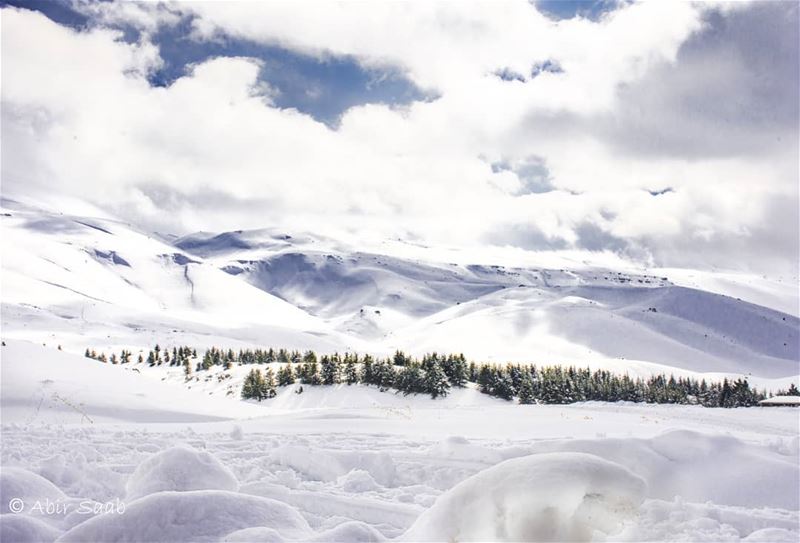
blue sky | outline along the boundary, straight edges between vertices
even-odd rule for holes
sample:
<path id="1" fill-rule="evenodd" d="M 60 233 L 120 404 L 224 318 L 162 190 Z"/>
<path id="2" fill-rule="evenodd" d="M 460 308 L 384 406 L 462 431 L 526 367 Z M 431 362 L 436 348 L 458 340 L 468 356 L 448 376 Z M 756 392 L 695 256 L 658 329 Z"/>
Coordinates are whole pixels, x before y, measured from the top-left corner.
<path id="1" fill-rule="evenodd" d="M 346 56 L 329 56 L 323 59 L 296 53 L 280 47 L 227 36 L 215 41 L 200 41 L 187 38 L 191 29 L 191 16 L 187 16 L 178 25 L 161 27 L 151 38 L 158 47 L 165 66 L 150 75 L 150 82 L 155 86 L 166 86 L 188 73 L 190 66 L 215 57 L 250 57 L 262 60 L 261 80 L 267 82 L 276 92 L 272 97 L 276 106 L 283 108 L 294 108 L 334 127 L 342 112 L 355 105 L 374 103 L 400 106 L 434 97 L 435 93 L 418 88 L 397 70 L 364 68 L 354 58 Z M 54 21 L 79 30 L 91 27 L 94 23 L 91 18 L 72 8 L 67 0 L 3 0 L 0 5 L 11 5 L 39 11 Z M 123 31 L 126 41 L 136 42 L 141 34 L 131 25 L 115 25 L 117 29 Z"/>
<path id="2" fill-rule="evenodd" d="M 269 84 L 276 92 L 273 98 L 275 105 L 284 108 L 294 108 L 332 126 L 336 125 L 341 114 L 352 106 L 371 103 L 405 106 L 413 101 L 435 99 L 436 91 L 429 89 L 420 89 L 397 69 L 366 69 L 353 57 L 328 55 L 325 59 L 299 54 L 283 48 L 229 36 L 213 41 L 197 41 L 188 38 L 191 27 L 191 16 L 187 16 L 179 25 L 161 27 L 151 38 L 159 48 L 165 66 L 149 76 L 153 86 L 168 86 L 176 79 L 187 74 L 191 65 L 219 56 L 239 56 L 256 58 L 262 61 L 261 79 Z M 55 22 L 77 29 L 86 29 L 95 24 L 90 17 L 73 8 L 69 0 L 1 0 L 0 5 L 11 5 L 39 11 Z M 578 16 L 594 19 L 616 7 L 616 0 L 539 0 L 535 3 L 543 12 L 555 19 L 566 19 Z M 547 61 L 543 64 L 532 66 L 530 73 L 518 74 L 508 71 L 497 74 L 503 77 L 531 79 L 544 70 L 558 70 L 557 65 Z M 124 40 L 135 41 L 141 37 L 133 26 L 121 24 L 114 27 L 124 32 Z"/>

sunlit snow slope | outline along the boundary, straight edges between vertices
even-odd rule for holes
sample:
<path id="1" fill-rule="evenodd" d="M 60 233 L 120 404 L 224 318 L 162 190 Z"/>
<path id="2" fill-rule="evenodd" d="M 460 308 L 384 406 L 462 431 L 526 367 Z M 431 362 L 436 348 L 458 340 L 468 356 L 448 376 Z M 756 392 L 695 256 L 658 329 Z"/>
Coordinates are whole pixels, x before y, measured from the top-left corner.
<path id="1" fill-rule="evenodd" d="M 2 217 L 2 315 L 4 336 L 55 342 L 79 351 L 90 345 L 147 345 L 156 342 L 235 345 L 239 343 L 252 344 L 267 339 L 277 344 L 324 349 L 341 348 L 345 345 L 326 323 L 276 296 L 252 286 L 154 237 L 122 223 L 103 219 L 69 216 L 3 200 Z"/>
<path id="2" fill-rule="evenodd" d="M 652 271 L 621 263 L 612 267 L 607 260 L 531 254 L 498 265 L 484 255 L 446 252 L 395 241 L 371 248 L 313 235 L 288 233 L 271 229 L 190 235 L 174 241 L 150 234 L 117 220 L 68 215 L 7 199 L 2 203 L 2 320 L 4 336 L 64 346 L 65 350 L 139 348 L 158 342 L 169 345 L 269 346 L 330 351 L 347 349 L 384 354 L 398 348 L 418 354 L 430 351 L 464 352 L 469 358 L 502 362 L 573 363 L 640 373 L 671 370 L 778 378 L 798 375 L 800 320 L 791 308 L 797 305 L 797 282 L 739 274 L 669 270 Z"/>
<path id="3" fill-rule="evenodd" d="M 581 263 L 549 262 L 550 266 L 530 267 L 451 263 L 358 251 L 328 239 L 264 230 L 231 232 L 217 235 L 197 234 L 177 240 L 177 246 L 214 264 L 227 272 L 331 322 L 342 332 L 369 341 L 386 351 L 399 348 L 419 353 L 435 350 L 461 352 L 483 360 L 587 363 L 624 370 L 628 365 L 660 365 L 692 371 L 750 374 L 766 377 L 798 375 L 798 317 L 724 294 L 724 284 L 735 284 L 741 292 L 762 293 L 758 300 L 782 300 L 782 308 L 797 300 L 796 286 L 749 276 L 727 274 L 712 292 L 675 284 L 667 275 L 634 269 L 614 270 Z M 691 273 L 674 271 L 683 284 Z"/>

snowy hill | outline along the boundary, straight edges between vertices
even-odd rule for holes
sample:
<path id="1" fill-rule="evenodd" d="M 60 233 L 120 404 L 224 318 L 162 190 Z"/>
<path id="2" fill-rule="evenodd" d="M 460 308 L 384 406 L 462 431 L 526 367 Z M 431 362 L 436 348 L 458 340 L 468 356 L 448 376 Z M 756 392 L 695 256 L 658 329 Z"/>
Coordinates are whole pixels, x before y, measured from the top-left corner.
<path id="1" fill-rule="evenodd" d="M 782 311 L 797 301 L 797 285 L 742 274 L 643 269 L 624 263 L 611 264 L 599 256 L 539 254 L 489 256 L 421 247 L 397 241 L 364 247 L 315 235 L 289 233 L 273 229 L 195 234 L 173 240 L 106 218 L 66 215 L 4 198 L 2 220 L 3 335 L 53 345 L 81 354 L 86 347 L 117 351 L 123 347 L 140 349 L 154 344 L 233 347 L 272 346 L 329 352 L 347 350 L 385 354 L 400 349 L 417 354 L 433 351 L 462 352 L 475 360 L 580 364 L 638 373 L 675 371 L 745 375 L 773 379 L 800 375 L 800 318 Z"/>
<path id="2" fill-rule="evenodd" d="M 798 299 L 795 285 L 727 273 L 711 292 L 674 284 L 667 275 L 628 268 L 618 271 L 589 263 L 555 262 L 568 268 L 453 263 L 354 250 L 343 243 L 308 235 L 296 236 L 268 230 L 192 235 L 177 240 L 176 246 L 204 258 L 232 275 L 327 320 L 341 332 L 368 341 L 382 353 L 397 348 L 420 354 L 431 351 L 464 352 L 477 359 L 501 361 L 537 361 L 582 363 L 624 369 L 626 359 L 700 372 L 716 372 L 774 377 L 797 375 L 800 356 L 800 320 L 794 315 L 725 294 L 725 284 L 738 294 L 753 292 L 757 301 L 780 299 L 784 308 Z M 674 270 L 680 284 L 696 276 L 684 270 Z"/>
<path id="3" fill-rule="evenodd" d="M 2 220 L 3 243 L 2 247 L 3 319 L 4 335 L 39 341 L 54 341 L 79 353 L 89 345 L 120 346 L 143 346 L 158 342 L 205 344 L 254 344 L 266 338 L 281 344 L 324 349 L 341 348 L 344 344 L 325 322 L 264 291 L 256 289 L 211 265 L 126 224 L 106 219 L 68 216 L 3 199 Z"/>

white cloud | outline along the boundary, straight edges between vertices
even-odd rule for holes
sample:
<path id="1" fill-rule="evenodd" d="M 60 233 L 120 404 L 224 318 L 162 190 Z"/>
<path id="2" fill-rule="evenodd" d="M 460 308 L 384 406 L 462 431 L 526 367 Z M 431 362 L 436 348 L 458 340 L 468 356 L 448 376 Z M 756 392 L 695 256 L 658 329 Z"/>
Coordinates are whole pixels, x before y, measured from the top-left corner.
<path id="1" fill-rule="evenodd" d="M 621 9 L 596 22 L 579 19 L 555 22 L 543 17 L 528 2 L 424 3 L 316 3 L 299 7 L 293 2 L 235 3 L 202 2 L 150 8 L 87 4 L 103 22 L 126 20 L 150 33 L 160 24 L 175 24 L 178 11 L 194 12 L 195 39 L 212 39 L 222 34 L 275 44 L 313 55 L 353 55 L 364 65 L 400 67 L 421 87 L 435 91 L 439 98 L 397 109 L 377 104 L 348 109 L 336 131 L 295 110 L 281 110 L 270 102 L 272 90 L 258 79 L 258 60 L 220 57 L 201 64 L 167 88 L 151 88 L 144 75 L 159 65 L 158 50 L 144 38 L 140 45 L 121 42 L 118 33 L 99 29 L 75 33 L 34 12 L 3 8 L 3 191 L 59 190 L 113 206 L 118 213 L 154 228 L 174 230 L 227 229 L 275 224 L 302 229 L 368 231 L 377 236 L 402 234 L 434 242 L 469 244 L 488 241 L 535 245 L 545 239 L 564 247 L 585 245 L 586 224 L 619 246 L 664 264 L 694 258 L 710 264 L 795 266 L 780 243 L 757 263 L 741 263 L 741 253 L 725 249 L 708 260 L 708 243 L 728 247 L 734 239 L 763 244 L 763 236 L 791 234 L 795 225 L 774 225 L 768 219 L 776 200 L 797 198 L 792 138 L 751 156 L 744 152 L 734 156 L 642 153 L 632 144 L 631 117 L 661 117 L 673 132 L 687 119 L 670 116 L 668 98 L 656 100 L 666 111 L 628 111 L 629 104 L 647 103 L 650 75 L 681 68 L 681 47 L 705 28 L 707 8 L 688 3 L 645 2 Z M 540 157 L 558 191 L 521 195 L 524 182 L 511 171 L 492 171 L 492 162 L 522 163 L 532 156 Z M 534 64 L 550 59 L 559 63 L 564 73 L 545 73 L 526 83 L 504 81 L 492 74 L 503 67 L 528 75 Z M 707 76 L 725 79 L 730 59 L 719 58 L 720 71 L 709 68 Z M 719 133 L 718 120 L 708 119 L 691 128 Z M 655 197 L 646 191 L 670 187 L 676 191 Z M 668 97 L 674 86 L 665 79 L 659 92 Z M 730 89 L 729 101 L 745 89 Z"/>

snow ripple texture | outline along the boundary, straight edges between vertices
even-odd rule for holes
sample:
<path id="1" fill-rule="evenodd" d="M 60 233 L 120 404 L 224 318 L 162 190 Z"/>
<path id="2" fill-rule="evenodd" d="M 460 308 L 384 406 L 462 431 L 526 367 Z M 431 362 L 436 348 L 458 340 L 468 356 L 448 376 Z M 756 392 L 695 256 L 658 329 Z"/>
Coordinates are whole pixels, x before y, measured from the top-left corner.
<path id="1" fill-rule="evenodd" d="M 798 541 L 798 456 L 795 442 L 771 445 L 747 443 L 736 438 L 683 431 L 666 432 L 656 437 L 584 440 L 518 441 L 450 437 L 439 440 L 413 439 L 404 436 L 329 433 L 292 435 L 242 431 L 197 433 L 192 429 L 153 432 L 131 426 L 76 428 L 8 425 L 3 427 L 2 454 L 0 541 L 381 541 L 391 539 L 410 541 Z M 678 476 L 680 481 L 694 480 L 689 499 L 674 495 L 669 482 Z M 67 511 L 33 510 L 34 503 L 70 505 Z M 748 462 L 748 469 L 732 470 L 725 457 Z M 12 497 L 20 497 L 27 507 L 19 513 L 9 505 Z M 124 514 L 104 506 L 122 502 Z M 98 514 L 81 512 L 99 505 Z M 769 501 L 758 494 L 772 493 Z"/>

